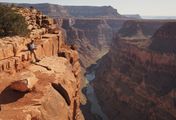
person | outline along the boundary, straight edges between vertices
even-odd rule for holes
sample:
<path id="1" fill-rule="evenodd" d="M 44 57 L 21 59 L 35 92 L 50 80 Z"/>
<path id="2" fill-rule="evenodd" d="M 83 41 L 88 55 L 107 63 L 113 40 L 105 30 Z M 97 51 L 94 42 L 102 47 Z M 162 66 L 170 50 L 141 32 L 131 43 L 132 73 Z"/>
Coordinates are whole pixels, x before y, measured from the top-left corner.
<path id="1" fill-rule="evenodd" d="M 34 58 L 36 62 L 37 62 L 41 61 L 37 58 L 35 51 L 37 48 L 35 47 L 34 40 L 31 40 L 31 42 L 27 44 L 28 50 L 30 51 L 30 55 L 32 59 L 32 53 L 34 56 Z"/>

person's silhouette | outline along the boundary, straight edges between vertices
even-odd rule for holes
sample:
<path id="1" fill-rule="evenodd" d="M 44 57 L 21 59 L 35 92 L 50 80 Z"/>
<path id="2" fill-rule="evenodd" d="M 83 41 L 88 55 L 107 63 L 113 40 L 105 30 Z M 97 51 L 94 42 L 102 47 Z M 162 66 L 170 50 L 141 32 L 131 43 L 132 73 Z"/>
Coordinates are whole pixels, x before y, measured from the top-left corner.
<path id="1" fill-rule="evenodd" d="M 34 40 L 30 40 L 32 41 L 28 44 L 28 49 L 30 52 L 31 57 L 32 59 L 32 54 L 33 54 L 36 62 L 37 62 L 41 61 L 37 58 L 35 51 L 37 48 L 35 47 Z"/>

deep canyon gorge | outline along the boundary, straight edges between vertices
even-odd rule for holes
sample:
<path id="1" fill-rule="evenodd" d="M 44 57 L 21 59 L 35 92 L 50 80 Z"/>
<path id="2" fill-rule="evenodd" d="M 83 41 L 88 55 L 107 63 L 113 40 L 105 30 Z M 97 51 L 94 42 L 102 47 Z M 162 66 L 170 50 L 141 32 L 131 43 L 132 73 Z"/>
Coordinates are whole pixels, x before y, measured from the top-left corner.
<path id="1" fill-rule="evenodd" d="M 16 8 L 25 18 L 28 23 L 28 27 L 31 31 L 29 38 L 18 37 L 20 36 L 2 38 L 0 42 L 2 54 L 0 54 L 0 88 L 1 92 L 0 97 L 0 120 L 6 120 L 10 119 L 19 120 L 111 120 L 176 120 L 176 62 L 176 43 L 176 20 L 150 20 L 138 18 L 132 18 L 119 14 L 117 10 L 110 6 L 104 6 L 100 7 L 92 6 L 64 6 L 52 4 L 15 4 L 18 6 L 27 7 L 25 8 Z M 35 78 L 37 82 L 33 91 L 29 93 L 17 93 L 11 90 L 8 85 L 13 81 L 21 79 L 23 77 L 28 80 Z M 23 51 L 30 39 L 35 39 L 38 46 L 36 53 L 42 60 L 36 64 L 31 64 L 29 60 L 29 52 Z M 18 118 L 15 114 L 19 114 Z"/>

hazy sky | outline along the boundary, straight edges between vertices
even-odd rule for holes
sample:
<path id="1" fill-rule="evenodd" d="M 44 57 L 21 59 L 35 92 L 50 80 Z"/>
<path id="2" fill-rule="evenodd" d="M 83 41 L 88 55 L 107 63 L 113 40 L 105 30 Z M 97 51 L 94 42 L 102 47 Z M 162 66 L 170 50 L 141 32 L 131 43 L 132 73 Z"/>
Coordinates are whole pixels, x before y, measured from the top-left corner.
<path id="1" fill-rule="evenodd" d="M 137 14 L 144 15 L 161 16 L 176 16 L 176 0 L 0 0 L 0 2 L 12 2 L 25 3 L 51 3 L 65 5 L 100 5 L 110 5 L 114 7 L 118 10 L 119 13 L 124 14 Z"/>

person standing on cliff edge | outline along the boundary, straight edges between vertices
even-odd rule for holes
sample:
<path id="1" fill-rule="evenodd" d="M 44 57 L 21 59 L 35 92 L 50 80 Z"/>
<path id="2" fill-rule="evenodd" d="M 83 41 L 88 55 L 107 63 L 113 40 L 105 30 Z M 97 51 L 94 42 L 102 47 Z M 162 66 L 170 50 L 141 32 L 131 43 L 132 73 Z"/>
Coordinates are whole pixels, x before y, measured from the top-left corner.
<path id="1" fill-rule="evenodd" d="M 27 44 L 28 49 L 30 52 L 31 60 L 32 58 L 32 54 L 33 54 L 36 62 L 37 62 L 41 61 L 37 58 L 35 51 L 37 48 L 35 47 L 34 40 L 31 40 L 31 42 Z"/>

